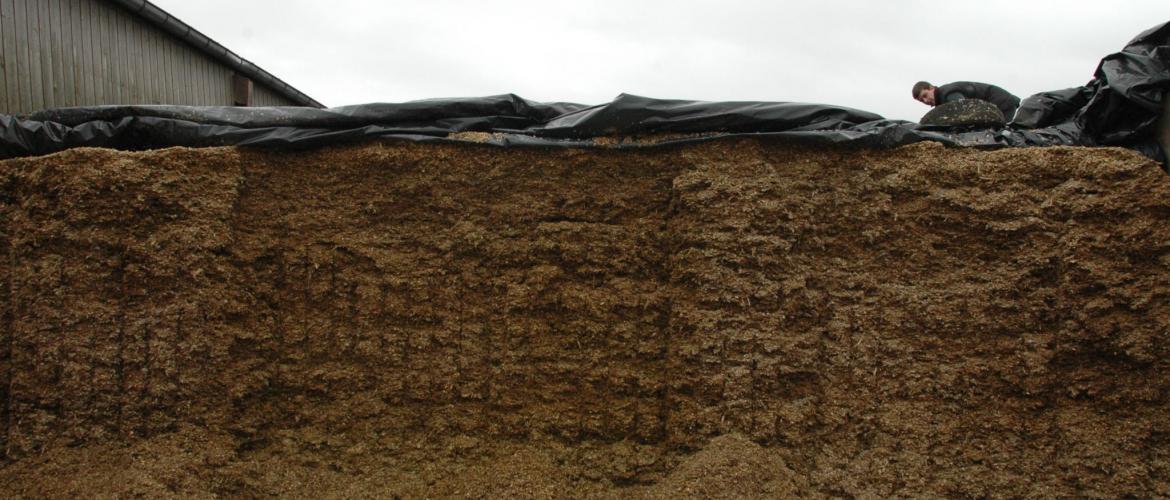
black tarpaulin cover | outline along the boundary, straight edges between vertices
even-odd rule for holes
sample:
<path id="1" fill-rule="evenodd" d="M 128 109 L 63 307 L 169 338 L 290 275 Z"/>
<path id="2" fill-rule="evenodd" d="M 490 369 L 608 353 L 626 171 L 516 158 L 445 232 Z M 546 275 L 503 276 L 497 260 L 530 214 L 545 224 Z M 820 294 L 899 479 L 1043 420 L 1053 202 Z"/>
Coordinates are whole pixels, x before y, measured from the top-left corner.
<path id="1" fill-rule="evenodd" d="M 1170 22 L 1141 33 L 1120 52 L 1104 57 L 1088 85 L 1038 94 L 1024 100 L 1014 122 L 1005 127 L 981 129 L 937 129 L 906 121 L 886 120 L 874 113 L 838 106 L 782 102 L 712 102 L 655 99 L 625 94 L 606 104 L 591 106 L 569 103 L 536 103 L 512 94 L 477 98 L 433 99 L 394 104 L 371 104 L 324 109 L 289 107 L 256 108 L 165 106 L 108 106 L 50 109 L 22 117 L 0 114 L 0 158 L 45 154 L 69 148 L 86 146 L 134 149 L 236 145 L 269 147 L 314 146 L 374 138 L 397 138 L 422 141 L 467 141 L 464 132 L 485 132 L 474 141 L 499 145 L 594 146 L 596 137 L 668 134 L 664 139 L 651 142 L 622 142 L 615 147 L 638 147 L 705 140 L 713 136 L 740 135 L 777 136 L 799 141 L 883 148 L 930 140 L 958 146 L 1001 147 L 1072 145 L 1130 147 L 1162 160 L 1153 132 L 1170 84 Z"/>

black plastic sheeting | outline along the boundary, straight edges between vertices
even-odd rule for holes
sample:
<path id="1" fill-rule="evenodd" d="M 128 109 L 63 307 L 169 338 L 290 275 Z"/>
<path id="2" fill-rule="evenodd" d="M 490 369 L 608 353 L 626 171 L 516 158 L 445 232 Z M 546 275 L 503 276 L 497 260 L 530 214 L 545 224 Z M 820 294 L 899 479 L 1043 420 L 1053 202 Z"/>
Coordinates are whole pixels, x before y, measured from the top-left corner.
<path id="1" fill-rule="evenodd" d="M 804 142 L 875 148 L 889 148 L 926 140 L 957 146 L 992 148 L 1059 145 L 1120 146 L 1135 149 L 1162 162 L 1163 158 L 1154 136 L 1163 98 L 1170 86 L 1170 22 L 1141 33 L 1120 52 L 1104 57 L 1090 82 L 1082 87 L 1041 93 L 1024 100 L 1014 122 L 1004 127 L 977 129 L 931 128 L 907 121 L 887 120 L 874 113 L 838 106 L 781 102 L 711 102 L 655 99 L 625 94 L 606 104 L 591 106 L 569 103 L 538 103 L 513 95 L 460 99 L 434 99 L 395 104 L 371 104 L 324 109 L 289 107 L 256 108 L 161 106 L 108 106 L 52 109 L 21 117 L 0 114 L 0 158 L 45 154 L 69 148 L 87 146 L 135 150 L 176 146 L 199 147 L 230 145 L 269 147 L 310 147 L 376 138 L 396 138 L 419 141 L 470 141 L 460 132 L 487 132 L 473 141 L 501 145 L 582 147 L 595 146 L 594 137 L 669 134 L 654 142 L 623 142 L 611 147 L 640 147 L 706 140 L 729 135 L 776 136 Z"/>

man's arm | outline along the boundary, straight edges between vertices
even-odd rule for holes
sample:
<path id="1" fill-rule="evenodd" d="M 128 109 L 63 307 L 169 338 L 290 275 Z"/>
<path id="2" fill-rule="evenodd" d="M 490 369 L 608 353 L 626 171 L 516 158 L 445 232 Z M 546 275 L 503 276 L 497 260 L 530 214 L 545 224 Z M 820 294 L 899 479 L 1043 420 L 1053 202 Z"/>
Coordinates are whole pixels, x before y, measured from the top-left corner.
<path id="1" fill-rule="evenodd" d="M 943 104 L 947 103 L 954 102 L 966 99 L 967 97 L 962 94 L 958 92 L 950 92 L 943 95 L 941 99 L 939 100 L 939 104 Z"/>
<path id="2" fill-rule="evenodd" d="M 935 97 L 936 101 L 936 105 L 939 105 L 958 101 L 969 98 L 971 89 L 963 87 L 962 82 L 957 82 L 937 87 Z"/>

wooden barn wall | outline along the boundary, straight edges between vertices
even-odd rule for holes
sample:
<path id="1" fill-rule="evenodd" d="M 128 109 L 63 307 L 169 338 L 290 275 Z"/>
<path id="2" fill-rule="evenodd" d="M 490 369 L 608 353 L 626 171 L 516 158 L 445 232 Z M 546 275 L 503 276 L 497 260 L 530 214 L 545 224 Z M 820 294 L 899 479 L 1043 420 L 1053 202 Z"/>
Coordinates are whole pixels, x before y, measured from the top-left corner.
<path id="1" fill-rule="evenodd" d="M 233 70 L 114 4 L 98 0 L 0 0 L 0 112 L 11 114 L 26 113 L 53 107 L 124 104 L 232 105 L 231 80 Z M 253 105 L 296 105 L 270 89 L 254 84 Z"/>

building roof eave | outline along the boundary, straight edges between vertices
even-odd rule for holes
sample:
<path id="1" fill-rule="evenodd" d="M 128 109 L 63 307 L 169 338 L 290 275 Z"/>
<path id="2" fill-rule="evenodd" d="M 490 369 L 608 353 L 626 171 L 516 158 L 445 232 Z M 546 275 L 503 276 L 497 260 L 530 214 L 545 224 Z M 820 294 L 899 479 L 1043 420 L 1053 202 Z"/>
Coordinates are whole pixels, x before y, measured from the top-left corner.
<path id="1" fill-rule="evenodd" d="M 147 0 L 110 0 L 153 25 L 167 32 L 256 82 L 263 85 L 299 105 L 320 108 L 325 106 L 282 80 L 245 59 L 155 5 Z"/>

